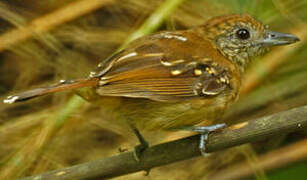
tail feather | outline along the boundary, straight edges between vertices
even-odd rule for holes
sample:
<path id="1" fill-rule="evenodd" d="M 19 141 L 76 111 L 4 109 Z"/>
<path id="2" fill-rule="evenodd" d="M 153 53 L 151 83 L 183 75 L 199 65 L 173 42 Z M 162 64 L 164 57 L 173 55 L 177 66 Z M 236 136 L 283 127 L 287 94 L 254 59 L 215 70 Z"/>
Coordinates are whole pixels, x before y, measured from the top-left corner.
<path id="1" fill-rule="evenodd" d="M 63 91 L 68 90 L 76 89 L 84 87 L 94 87 L 98 85 L 99 81 L 99 79 L 97 78 L 86 78 L 88 79 L 68 80 L 62 80 L 58 83 L 47 87 L 39 88 L 23 92 L 12 96 L 8 96 L 3 102 L 9 104 L 11 104 L 17 102 L 28 100 L 36 97 L 41 96 L 52 93 L 59 92 Z"/>

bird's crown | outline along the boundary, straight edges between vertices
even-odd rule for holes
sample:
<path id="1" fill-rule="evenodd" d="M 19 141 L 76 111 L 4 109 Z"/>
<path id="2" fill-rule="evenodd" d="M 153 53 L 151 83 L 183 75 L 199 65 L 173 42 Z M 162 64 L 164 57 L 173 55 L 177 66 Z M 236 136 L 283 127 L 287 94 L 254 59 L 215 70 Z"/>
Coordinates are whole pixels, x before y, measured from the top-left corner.
<path id="1" fill-rule="evenodd" d="M 220 35 L 232 30 L 232 29 L 242 27 L 248 27 L 261 32 L 264 32 L 265 28 L 265 27 L 261 22 L 256 20 L 252 17 L 249 15 L 245 15 L 247 14 L 242 15 L 234 14 L 235 15 L 220 16 L 212 18 L 206 22 L 204 26 L 207 32 L 208 32 L 208 36 L 209 38 L 213 38 Z"/>

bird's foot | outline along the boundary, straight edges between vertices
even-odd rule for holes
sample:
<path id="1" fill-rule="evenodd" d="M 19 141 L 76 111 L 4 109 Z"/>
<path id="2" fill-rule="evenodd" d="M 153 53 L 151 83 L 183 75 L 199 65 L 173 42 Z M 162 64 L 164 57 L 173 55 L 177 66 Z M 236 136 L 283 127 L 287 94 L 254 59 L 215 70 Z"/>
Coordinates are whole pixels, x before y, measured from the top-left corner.
<path id="1" fill-rule="evenodd" d="M 225 128 L 227 125 L 224 123 L 220 124 L 217 124 L 209 126 L 198 126 L 186 127 L 182 129 L 187 130 L 200 133 L 201 134 L 200 138 L 200 142 L 199 147 L 201 154 L 206 157 L 209 154 L 206 151 L 206 145 L 208 138 L 209 133 L 213 132 L 214 131 Z"/>
<path id="2" fill-rule="evenodd" d="M 140 144 L 136 146 L 135 145 L 134 152 L 134 157 L 136 161 L 140 161 L 140 159 L 142 155 L 142 154 L 149 146 L 148 142 L 143 139 L 142 138 L 141 144 Z"/>
<path id="3" fill-rule="evenodd" d="M 129 150 L 127 148 L 123 148 L 119 147 L 118 150 L 120 153 L 127 152 Z"/>
<path id="4" fill-rule="evenodd" d="M 142 138 L 141 144 L 137 145 L 138 146 L 135 146 L 133 154 L 134 155 L 134 159 L 138 162 L 139 162 L 143 152 L 149 147 L 149 146 L 148 142 L 143 139 Z M 150 168 L 148 169 L 143 170 L 145 171 L 144 176 L 148 176 L 150 173 L 151 169 Z"/>
<path id="5" fill-rule="evenodd" d="M 149 146 L 149 144 L 141 134 L 136 127 L 131 124 L 130 125 L 130 126 L 135 134 L 140 143 L 140 144 L 135 147 L 134 150 L 134 157 L 136 161 L 140 161 L 141 156 L 145 149 L 146 150 Z"/>

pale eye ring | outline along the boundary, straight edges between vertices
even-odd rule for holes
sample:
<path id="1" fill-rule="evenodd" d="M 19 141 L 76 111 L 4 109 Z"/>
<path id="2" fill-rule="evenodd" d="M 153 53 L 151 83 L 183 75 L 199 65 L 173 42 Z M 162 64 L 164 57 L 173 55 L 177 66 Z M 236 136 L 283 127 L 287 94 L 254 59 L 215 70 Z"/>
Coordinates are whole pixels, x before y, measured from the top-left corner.
<path id="1" fill-rule="evenodd" d="M 236 35 L 239 39 L 244 40 L 249 39 L 250 38 L 250 34 L 248 30 L 243 28 L 240 29 L 236 31 Z"/>

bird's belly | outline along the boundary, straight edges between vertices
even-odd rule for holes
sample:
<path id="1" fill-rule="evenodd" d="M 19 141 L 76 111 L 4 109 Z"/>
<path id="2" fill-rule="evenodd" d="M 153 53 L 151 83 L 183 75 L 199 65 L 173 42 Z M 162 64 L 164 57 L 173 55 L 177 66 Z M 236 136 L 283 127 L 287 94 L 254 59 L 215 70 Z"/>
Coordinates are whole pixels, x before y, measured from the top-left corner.
<path id="1" fill-rule="evenodd" d="M 96 104 L 102 107 L 108 113 L 110 119 L 114 119 L 115 122 L 122 122 L 131 123 L 139 129 L 154 130 L 164 129 L 165 130 L 183 127 L 184 126 L 192 126 L 201 123 L 201 125 L 210 125 L 215 123 L 222 115 L 230 102 L 234 101 L 234 98 L 228 93 L 209 98 L 197 98 L 179 102 L 163 102 L 153 101 L 148 99 L 136 98 L 114 97 L 102 97 L 98 95 L 94 96 L 94 98 L 86 98 L 88 93 L 86 95 L 78 93 L 87 100 L 95 99 Z"/>
<path id="2" fill-rule="evenodd" d="M 207 99 L 198 99 L 185 101 L 181 102 L 171 103 L 157 102 L 149 100 L 135 100 L 131 102 L 125 100 L 126 104 L 122 106 L 120 111 L 126 120 L 133 123 L 138 129 L 153 130 L 162 129 L 166 130 L 170 129 L 179 128 L 185 126 L 191 126 L 196 125 L 202 122 L 202 125 L 208 125 L 213 124 L 215 120 L 219 119 L 223 113 L 227 105 L 225 98 L 217 97 Z"/>

